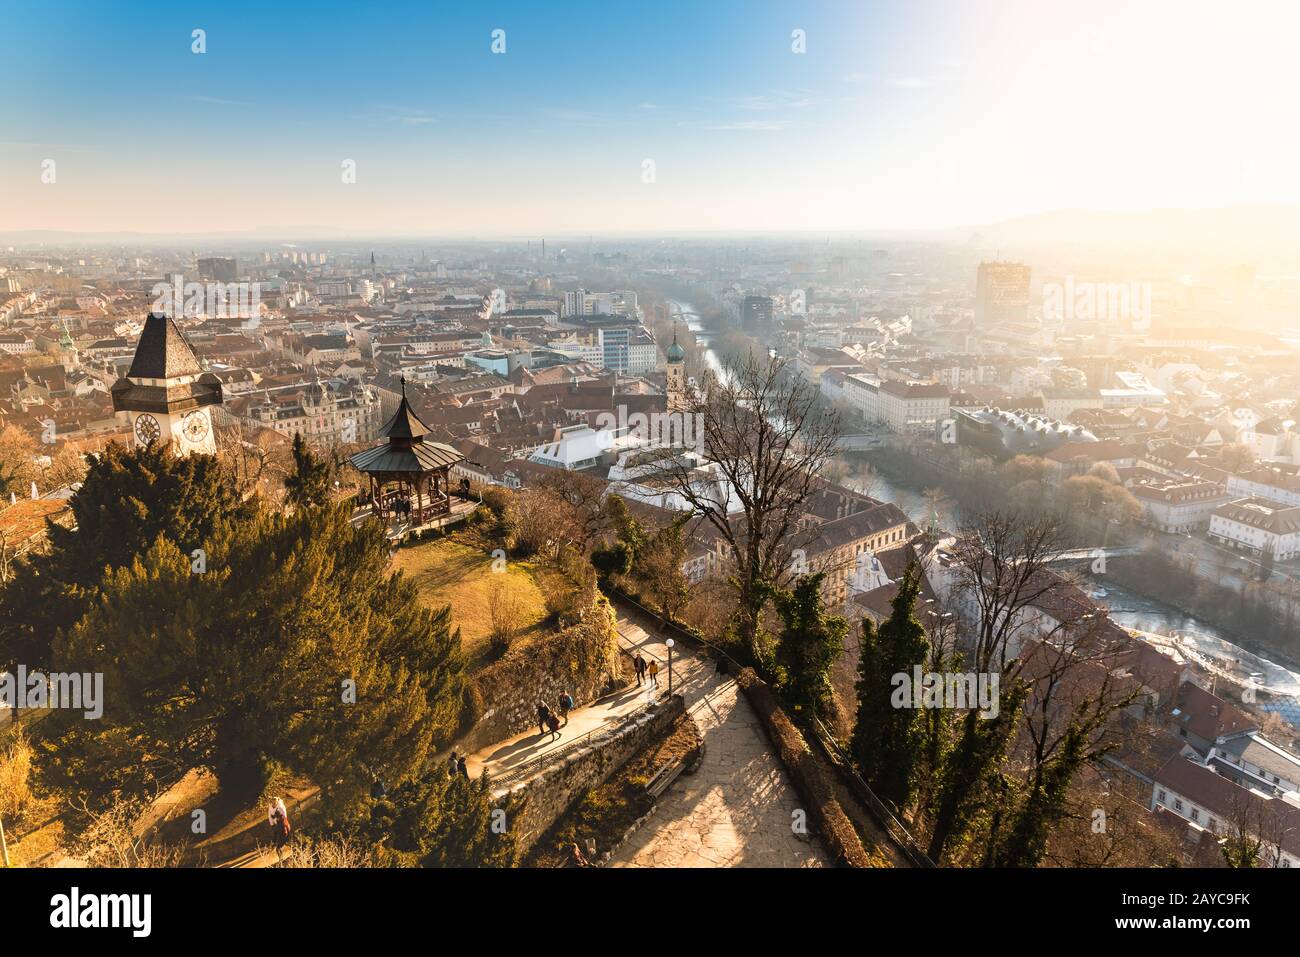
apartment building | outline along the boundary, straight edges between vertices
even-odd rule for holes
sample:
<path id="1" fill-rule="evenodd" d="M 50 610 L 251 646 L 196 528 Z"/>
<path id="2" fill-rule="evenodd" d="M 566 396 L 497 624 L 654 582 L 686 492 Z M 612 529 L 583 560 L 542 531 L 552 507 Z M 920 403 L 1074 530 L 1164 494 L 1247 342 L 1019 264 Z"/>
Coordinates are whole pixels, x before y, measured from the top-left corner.
<path id="1" fill-rule="evenodd" d="M 1300 506 L 1288 506 L 1262 498 L 1248 498 L 1221 504 L 1213 510 L 1209 523 L 1209 534 L 1211 538 L 1231 547 L 1261 555 L 1270 555 L 1274 560 L 1285 561 L 1300 555 Z"/>

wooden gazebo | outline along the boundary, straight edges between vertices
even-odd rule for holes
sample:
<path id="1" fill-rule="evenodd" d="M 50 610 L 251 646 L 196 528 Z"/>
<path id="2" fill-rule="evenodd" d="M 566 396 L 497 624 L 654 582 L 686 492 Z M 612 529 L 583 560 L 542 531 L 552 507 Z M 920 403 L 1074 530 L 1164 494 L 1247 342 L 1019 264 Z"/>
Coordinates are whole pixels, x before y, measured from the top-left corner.
<path id="1" fill-rule="evenodd" d="M 401 402 L 397 411 L 379 432 L 385 443 L 352 456 L 349 463 L 369 477 L 372 514 L 383 519 L 408 519 L 414 528 L 451 512 L 449 470 L 465 457 L 451 445 L 424 440 L 431 430 L 412 410 L 406 397 L 403 378 Z"/>

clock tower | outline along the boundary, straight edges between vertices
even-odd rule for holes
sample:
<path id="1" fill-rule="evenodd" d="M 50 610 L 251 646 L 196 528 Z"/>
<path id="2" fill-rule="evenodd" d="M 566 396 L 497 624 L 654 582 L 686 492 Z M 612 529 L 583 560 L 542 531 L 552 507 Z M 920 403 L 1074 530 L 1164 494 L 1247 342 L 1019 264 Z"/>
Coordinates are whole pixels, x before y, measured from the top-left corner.
<path id="1" fill-rule="evenodd" d="M 158 313 L 149 313 L 129 371 L 112 386 L 111 395 L 115 412 L 126 414 L 130 421 L 134 443 L 140 447 L 163 441 L 178 455 L 200 453 L 215 454 L 216 446 L 210 407 L 222 403 L 222 385 L 216 376 L 203 370 L 174 319 Z"/>

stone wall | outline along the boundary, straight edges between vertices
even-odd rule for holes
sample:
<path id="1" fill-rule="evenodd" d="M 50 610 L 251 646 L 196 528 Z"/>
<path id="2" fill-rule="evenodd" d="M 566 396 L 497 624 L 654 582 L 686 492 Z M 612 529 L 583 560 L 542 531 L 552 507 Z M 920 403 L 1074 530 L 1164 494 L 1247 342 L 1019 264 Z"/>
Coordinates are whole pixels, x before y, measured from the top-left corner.
<path id="1" fill-rule="evenodd" d="M 785 712 L 769 686 L 751 668 L 745 667 L 736 676 L 737 683 L 760 719 L 768 736 L 834 860 L 839 866 L 872 867 L 873 863 L 856 830 L 835 795 L 835 789 L 830 770 L 817 761 L 802 734 Z"/>
<path id="2" fill-rule="evenodd" d="M 650 742 L 664 734 L 685 709 L 683 696 L 673 695 L 628 716 L 573 749 L 557 755 L 553 761 L 540 761 L 536 771 L 521 781 L 492 792 L 494 804 L 506 808 L 510 831 L 514 836 L 517 853 L 522 857 L 560 816 L 585 792 L 601 784 Z"/>
<path id="3" fill-rule="evenodd" d="M 561 632 L 509 650 L 503 658 L 480 671 L 474 678 L 475 719 L 469 730 L 454 746 L 459 753 L 472 753 L 536 726 L 536 708 L 539 697 L 555 708 L 560 695 L 567 690 L 579 707 L 627 684 L 620 667 L 615 617 L 607 601 L 601 598 L 592 607 L 584 621 Z"/>

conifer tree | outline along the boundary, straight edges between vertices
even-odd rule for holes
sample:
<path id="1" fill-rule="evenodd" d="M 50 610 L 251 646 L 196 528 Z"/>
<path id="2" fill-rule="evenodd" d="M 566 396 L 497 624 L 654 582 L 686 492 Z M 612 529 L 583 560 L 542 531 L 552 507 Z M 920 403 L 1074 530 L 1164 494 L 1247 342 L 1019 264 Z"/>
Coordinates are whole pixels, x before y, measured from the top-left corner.
<path id="1" fill-rule="evenodd" d="M 425 773 L 434 751 L 452 738 L 464 702 L 464 664 L 447 608 L 434 613 L 420 605 L 412 582 L 387 572 L 387 545 L 378 526 L 353 527 L 341 507 L 325 507 L 285 516 L 260 509 L 252 518 L 218 527 L 210 544 L 206 572 L 195 574 L 187 557 L 163 538 L 128 567 L 110 571 L 82 619 L 56 646 L 56 661 L 66 670 L 104 672 L 106 705 L 102 720 L 72 721 L 59 751 L 67 764 L 95 756 L 68 776 L 91 795 L 166 781 L 175 770 L 203 764 L 232 782 L 259 782 L 272 762 L 320 783 L 327 806 L 346 809 L 364 797 L 370 781 L 362 765 L 382 766 L 393 781 L 412 780 Z"/>
<path id="2" fill-rule="evenodd" d="M 870 619 L 863 620 L 857 685 L 858 710 L 850 747 L 859 770 L 878 795 L 901 812 L 907 808 L 913 793 L 924 744 L 924 718 L 920 708 L 894 706 L 895 675 L 903 675 L 910 683 L 915 665 L 925 666 L 930 643 L 914 612 L 920 589 L 920 571 L 914 563 L 907 568 L 892 603 L 891 616 L 877 629 Z M 921 689 L 912 689 L 917 696 Z"/>
<path id="3" fill-rule="evenodd" d="M 292 446 L 292 454 L 295 470 L 285 478 L 285 487 L 289 501 L 299 508 L 325 505 L 330 501 L 330 488 L 333 472 L 332 462 L 318 455 L 308 447 L 300 432 L 295 433 Z"/>
<path id="4" fill-rule="evenodd" d="M 47 667 L 55 635 L 74 626 L 107 570 L 127 567 L 161 536 L 187 557 L 204 546 L 218 524 L 239 514 L 240 507 L 234 485 L 215 457 L 202 455 L 178 457 L 157 442 L 148 448 L 128 449 L 115 443 L 91 459 L 82 487 L 70 498 L 71 527 L 52 524 L 48 527 L 48 548 L 16 563 L 14 576 L 0 594 L 0 664 L 19 661 L 30 667 Z"/>
<path id="5" fill-rule="evenodd" d="M 485 777 L 475 781 L 445 774 L 440 768 L 416 781 L 408 782 L 395 789 L 389 797 L 375 803 L 367 834 L 371 841 L 384 841 L 394 850 L 412 857 L 424 867 L 506 867 L 514 863 L 515 847 L 504 811 L 494 819 L 489 786 Z"/>
<path id="6" fill-rule="evenodd" d="M 824 716 L 833 706 L 833 690 L 830 678 L 831 668 L 842 652 L 849 625 L 842 616 L 826 614 L 821 594 L 824 573 L 800 576 L 792 590 L 770 589 L 768 593 L 783 624 L 775 649 L 779 688 L 796 711 L 811 717 Z"/>

